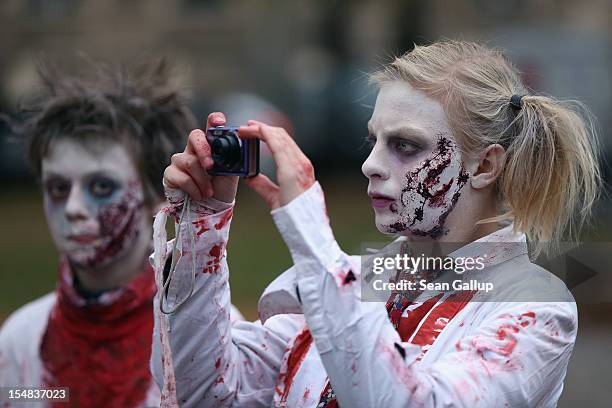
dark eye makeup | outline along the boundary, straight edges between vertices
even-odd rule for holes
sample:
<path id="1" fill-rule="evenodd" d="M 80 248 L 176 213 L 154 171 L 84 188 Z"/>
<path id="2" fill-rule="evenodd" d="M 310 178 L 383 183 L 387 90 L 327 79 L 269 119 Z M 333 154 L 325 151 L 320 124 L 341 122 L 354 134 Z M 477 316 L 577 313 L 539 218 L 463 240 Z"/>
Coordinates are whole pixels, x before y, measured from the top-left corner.
<path id="1" fill-rule="evenodd" d="M 389 138 L 388 143 L 393 150 L 399 154 L 404 155 L 411 155 L 421 152 L 422 148 L 419 144 L 412 141 L 408 139 L 400 137 L 393 136 Z"/>
<path id="2" fill-rule="evenodd" d="M 83 190 L 95 198 L 104 199 L 111 197 L 121 186 L 120 182 L 106 175 L 94 173 L 86 177 L 83 181 Z M 43 180 L 43 188 L 48 197 L 53 201 L 58 202 L 67 200 L 70 195 L 73 185 L 73 180 L 57 175 L 52 175 Z"/>
<path id="3" fill-rule="evenodd" d="M 91 194 L 96 197 L 101 198 L 107 198 L 111 196 L 119 187 L 119 183 L 112 179 L 106 176 L 100 175 L 95 175 L 89 180 L 88 185 L 88 189 Z"/>
<path id="4" fill-rule="evenodd" d="M 58 201 L 66 199 L 70 195 L 71 183 L 70 181 L 60 177 L 52 177 L 44 181 L 44 189 L 50 198 L 54 201 Z"/>
<path id="5" fill-rule="evenodd" d="M 395 152 L 401 155 L 410 155 L 418 153 L 423 149 L 420 144 L 409 139 L 404 137 L 396 136 L 389 136 L 387 139 L 387 143 L 390 148 Z M 377 137 L 371 134 L 367 134 L 364 139 L 364 145 L 371 150 L 376 143 Z"/>

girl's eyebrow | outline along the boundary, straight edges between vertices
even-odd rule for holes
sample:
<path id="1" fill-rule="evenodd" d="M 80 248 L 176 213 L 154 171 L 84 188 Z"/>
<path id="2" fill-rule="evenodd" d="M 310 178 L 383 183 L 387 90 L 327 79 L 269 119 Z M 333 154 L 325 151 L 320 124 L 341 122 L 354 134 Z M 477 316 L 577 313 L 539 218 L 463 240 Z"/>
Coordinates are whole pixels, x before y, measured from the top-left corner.
<path id="1" fill-rule="evenodd" d="M 417 127 L 411 126 L 398 126 L 400 127 L 383 129 L 381 131 L 381 136 L 394 137 L 415 138 L 421 141 L 425 142 L 428 140 L 427 133 L 422 129 Z M 376 134 L 371 127 L 370 123 L 368 123 L 368 130 L 369 134 L 374 135 Z"/>
<path id="2" fill-rule="evenodd" d="M 424 137 L 428 136 L 426 131 L 419 127 L 407 125 L 402 125 L 400 126 L 387 128 L 385 129 L 383 128 L 380 133 L 384 134 L 405 135 Z M 369 121 L 367 125 L 368 127 L 368 132 L 373 135 L 377 134 L 376 133 L 373 128 L 372 121 Z"/>
<path id="3" fill-rule="evenodd" d="M 427 134 L 422 128 L 407 125 L 403 125 L 395 128 L 385 129 L 383 133 L 398 135 L 412 136 L 416 136 L 421 138 L 425 138 Z"/>

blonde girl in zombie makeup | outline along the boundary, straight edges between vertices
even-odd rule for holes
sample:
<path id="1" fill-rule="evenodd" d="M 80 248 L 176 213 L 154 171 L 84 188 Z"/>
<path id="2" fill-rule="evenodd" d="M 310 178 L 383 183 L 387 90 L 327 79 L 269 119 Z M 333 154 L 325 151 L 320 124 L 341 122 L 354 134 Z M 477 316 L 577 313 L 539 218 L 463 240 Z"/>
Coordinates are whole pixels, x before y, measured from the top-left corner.
<path id="1" fill-rule="evenodd" d="M 162 406 L 287 407 L 554 407 L 558 401 L 577 332 L 577 310 L 572 296 L 561 281 L 528 259 L 527 239 L 538 251 L 546 241 L 554 246 L 565 233 L 575 234 L 587 218 L 600 186 L 596 141 L 587 123 L 568 104 L 531 93 L 522 83 L 514 66 L 498 51 L 475 43 L 448 41 L 418 47 L 397 59 L 371 78 L 380 90 L 368 127 L 372 151 L 362 167 L 379 231 L 397 235 L 409 247 L 422 243 L 467 243 L 456 251 L 465 256 L 480 256 L 484 243 L 489 255 L 481 275 L 496 282 L 496 297 L 477 291 L 424 294 L 409 300 L 404 293 L 393 293 L 386 303 L 361 302 L 362 259 L 345 254 L 336 242 L 326 214 L 324 195 L 308 159 L 285 131 L 253 120 L 238 130 L 241 138 L 259 138 L 268 145 L 277 165 L 277 184 L 262 175 L 245 181 L 270 205 L 273 218 L 292 255 L 295 264 L 270 284 L 260 300 L 260 321 L 230 324 L 228 272 L 224 249 L 230 227 L 232 208 L 214 215 L 189 214 L 208 229 L 194 236 L 183 219 L 179 245 L 196 250 L 184 253 L 172 277 L 161 274 L 168 255 L 161 213 L 154 228 L 156 268 L 171 288 L 162 300 L 172 307 L 187 291 L 194 261 L 197 270 L 194 293 L 174 314 L 164 315 L 157 310 L 152 364 L 156 381 L 163 387 Z M 203 131 L 193 130 L 185 152 L 174 156 L 164 175 L 169 194 L 189 193 L 197 203 L 199 191 L 234 188 L 238 180 L 210 178 L 204 172 L 213 164 Z M 216 112 L 209 117 L 208 126 L 225 124 L 224 115 Z M 516 294 L 537 294 L 517 302 Z M 555 293 L 554 301 L 543 301 L 546 293 Z"/>
<path id="2" fill-rule="evenodd" d="M 55 291 L 22 307 L 10 316 L 0 329 L 0 387 L 69 387 L 69 403 L 57 402 L 58 406 L 91 407 L 142 407 L 159 406 L 160 391 L 151 378 L 149 364 L 153 326 L 152 302 L 156 290 L 153 271 L 148 261 L 152 246 L 152 217 L 164 200 L 163 187 L 160 181 L 169 156 L 184 144 L 186 132 L 194 126 L 193 117 L 176 87 L 170 83 L 168 68 L 163 62 L 147 63 L 131 71 L 97 67 L 90 77 L 63 78 L 44 68 L 40 71 L 48 93 L 26 112 L 23 121 L 11 123 L 15 132 L 26 140 L 29 150 L 29 160 L 42 186 L 45 213 L 53 240 L 60 254 L 58 284 Z M 210 197 L 205 202 L 213 213 L 216 205 L 229 206 Z M 3 407 L 20 406 L 24 403 L 2 400 Z"/>

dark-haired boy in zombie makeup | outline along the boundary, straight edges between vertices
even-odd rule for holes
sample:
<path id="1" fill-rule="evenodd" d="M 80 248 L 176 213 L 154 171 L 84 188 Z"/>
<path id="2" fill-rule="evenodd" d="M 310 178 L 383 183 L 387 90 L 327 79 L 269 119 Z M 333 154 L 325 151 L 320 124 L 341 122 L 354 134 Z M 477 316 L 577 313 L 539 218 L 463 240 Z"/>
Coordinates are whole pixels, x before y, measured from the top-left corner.
<path id="1" fill-rule="evenodd" d="M 0 386 L 21 387 L 69 387 L 69 407 L 135 407 L 159 405 L 160 391 L 151 379 L 149 364 L 153 326 L 152 304 L 156 288 L 148 256 L 152 250 L 152 216 L 164 199 L 161 179 L 169 157 L 184 145 L 186 133 L 196 124 L 181 94 L 170 84 L 166 65 L 162 62 L 137 68 L 131 73 L 109 69 L 97 70 L 92 79 L 58 78 L 45 69 L 40 70 L 49 92 L 19 123 L 12 122 L 13 131 L 28 142 L 30 163 L 41 183 L 45 213 L 53 240 L 60 254 L 58 284 L 56 291 L 25 305 L 10 317 L 0 331 Z M 212 212 L 222 203 L 210 198 L 207 202 Z M 10 401 L 1 401 L 4 407 L 10 406 Z M 233 318 L 241 317 L 234 308 Z"/>

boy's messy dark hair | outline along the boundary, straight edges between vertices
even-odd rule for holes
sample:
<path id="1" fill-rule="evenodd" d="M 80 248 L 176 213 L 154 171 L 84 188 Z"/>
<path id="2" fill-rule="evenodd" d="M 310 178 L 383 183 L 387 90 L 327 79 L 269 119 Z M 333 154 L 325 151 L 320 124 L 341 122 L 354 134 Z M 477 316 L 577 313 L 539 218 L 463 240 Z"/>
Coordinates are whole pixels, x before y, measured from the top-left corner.
<path id="1" fill-rule="evenodd" d="M 40 62 L 38 71 L 44 86 L 43 94 L 19 109 L 18 118 L 7 121 L 14 134 L 26 143 L 29 163 L 38 179 L 41 175 L 41 164 L 52 142 L 60 138 L 66 138 L 87 144 L 91 141 L 109 138 L 125 145 L 131 153 L 140 172 L 145 190 L 145 201 L 152 206 L 164 197 L 162 182 L 163 174 L 172 154 L 183 149 L 189 132 L 196 125 L 193 115 L 186 105 L 184 95 L 171 83 L 168 65 L 164 59 L 153 61 L 129 69 L 124 65 L 114 68 L 96 63 L 91 76 L 85 77 L 62 77 L 50 65 Z"/>

